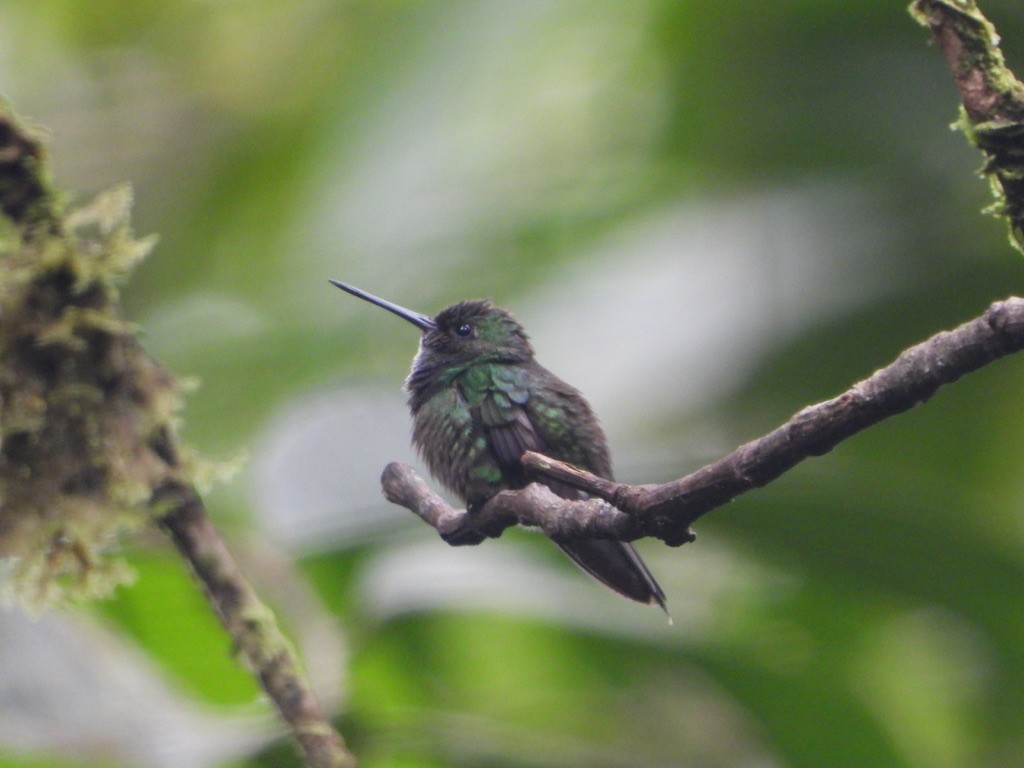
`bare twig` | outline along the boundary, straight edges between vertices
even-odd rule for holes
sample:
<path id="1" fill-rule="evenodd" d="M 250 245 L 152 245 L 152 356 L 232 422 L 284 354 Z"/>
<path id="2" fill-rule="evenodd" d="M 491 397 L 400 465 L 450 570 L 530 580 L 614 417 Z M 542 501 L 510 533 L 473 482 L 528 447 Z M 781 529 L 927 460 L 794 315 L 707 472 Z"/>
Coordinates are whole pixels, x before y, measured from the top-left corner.
<path id="1" fill-rule="evenodd" d="M 539 527 L 552 536 L 611 538 L 627 541 L 649 535 L 675 546 L 694 540 L 689 526 L 701 516 L 753 488 L 763 486 L 808 457 L 822 455 L 853 434 L 929 399 L 939 388 L 1006 355 L 1024 349 L 1024 299 L 1014 297 L 992 304 L 983 315 L 904 351 L 893 362 L 835 398 L 801 410 L 779 428 L 740 447 L 723 458 L 680 479 L 663 484 L 633 485 L 612 482 L 537 453 L 524 453 L 523 464 L 535 474 L 566 483 L 609 502 L 563 500 L 536 483 L 520 491 L 500 493 L 480 509 L 470 513 L 451 508 L 405 465 L 391 463 L 381 479 L 387 499 L 413 510 L 452 544 L 477 543 L 487 536 L 496 536 L 515 523 Z"/>
<path id="2" fill-rule="evenodd" d="M 154 505 L 164 510 L 158 522 L 172 539 L 182 555 L 189 563 L 219 618 L 283 719 L 287 724 L 309 768 L 349 768 L 355 765 L 355 759 L 347 750 L 341 738 L 324 716 L 299 666 L 291 646 L 280 632 L 273 614 L 263 605 L 243 574 L 207 515 L 201 499 L 191 487 L 177 483 L 167 483 L 154 497 Z"/>

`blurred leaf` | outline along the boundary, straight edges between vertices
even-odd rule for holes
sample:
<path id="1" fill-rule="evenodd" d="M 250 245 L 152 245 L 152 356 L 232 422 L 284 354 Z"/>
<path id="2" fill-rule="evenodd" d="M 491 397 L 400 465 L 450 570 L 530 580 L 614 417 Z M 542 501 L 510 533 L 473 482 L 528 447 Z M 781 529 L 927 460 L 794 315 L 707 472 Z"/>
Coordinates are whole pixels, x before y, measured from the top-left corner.
<path id="1" fill-rule="evenodd" d="M 136 552 L 130 560 L 139 575 L 131 588 L 120 589 L 114 598 L 99 604 L 103 613 L 143 647 L 164 669 L 172 674 L 180 686 L 214 704 L 251 704 L 260 694 L 253 676 L 234 657 L 228 637 L 179 558 L 166 549 L 160 552 Z"/>
<path id="2" fill-rule="evenodd" d="M 101 761 L 95 760 L 70 760 L 65 757 L 57 758 L 35 757 L 27 755 L 20 756 L 12 754 L 0 755 L 0 768 L 103 768 L 111 764 Z"/>

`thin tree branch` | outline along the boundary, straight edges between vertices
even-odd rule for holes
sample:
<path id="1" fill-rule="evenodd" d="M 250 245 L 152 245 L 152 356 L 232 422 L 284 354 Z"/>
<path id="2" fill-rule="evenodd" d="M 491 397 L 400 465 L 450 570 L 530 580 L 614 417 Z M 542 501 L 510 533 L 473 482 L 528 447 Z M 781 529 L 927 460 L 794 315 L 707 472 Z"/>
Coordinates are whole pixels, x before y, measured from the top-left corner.
<path id="1" fill-rule="evenodd" d="M 442 539 L 453 546 L 477 544 L 489 537 L 498 537 L 506 528 L 519 524 L 540 528 L 553 538 L 611 538 L 629 541 L 646 535 L 636 518 L 621 511 L 600 498 L 578 501 L 571 501 L 558 497 L 546 486 L 534 483 L 521 490 L 501 492 L 482 507 L 472 513 L 451 507 L 422 480 L 409 465 L 393 461 L 385 469 L 381 479 L 384 493 L 388 500 L 411 510 L 437 530 Z M 582 481 L 608 482 L 568 465 L 534 453 L 526 453 L 523 457 L 535 458 L 586 478 Z"/>
<path id="2" fill-rule="evenodd" d="M 293 650 L 279 629 L 273 614 L 260 600 L 238 566 L 206 512 L 202 501 L 194 489 L 181 483 L 171 482 L 157 491 L 152 502 L 157 509 L 166 509 L 157 520 L 190 565 L 196 578 L 202 585 L 208 600 L 283 720 L 287 723 L 307 765 L 311 768 L 352 768 L 356 760 L 347 750 L 341 737 L 324 716 L 300 668 Z"/>
<path id="3" fill-rule="evenodd" d="M 43 146 L 0 100 L 0 217 L 7 228 L 0 263 L 0 528 L 0 552 L 22 564 L 14 571 L 15 590 L 32 593 L 37 607 L 58 591 L 86 597 L 109 592 L 125 571 L 111 551 L 115 540 L 153 519 L 169 534 L 201 583 L 212 606 L 293 735 L 310 768 L 347 768 L 356 762 L 320 710 L 289 643 L 236 564 L 191 484 L 196 462 L 178 441 L 175 424 L 182 393 L 174 377 L 145 351 L 136 328 L 122 320 L 116 282 L 148 251 L 148 241 L 136 241 L 129 227 L 130 195 L 124 189 L 101 196 L 91 204 L 66 213 L 50 180 Z"/>
<path id="4" fill-rule="evenodd" d="M 999 45 L 999 34 L 972 0 L 915 0 L 910 7 L 911 14 L 923 25 L 929 28 L 936 43 L 946 58 L 954 77 L 964 107 L 972 122 L 1015 120 L 1021 118 L 1024 101 L 1024 88 L 1008 69 Z"/>
<path id="5" fill-rule="evenodd" d="M 950 66 L 962 103 L 962 115 L 957 124 L 969 141 L 982 151 L 986 160 L 981 172 L 989 178 L 996 201 L 988 212 L 1007 218 L 1011 241 L 1018 250 L 1024 251 L 1024 119 L 1024 86 L 1007 66 L 999 45 L 999 34 L 972 0 L 915 0 L 909 10 L 917 21 L 928 28 Z"/>
<path id="6" fill-rule="evenodd" d="M 984 314 L 950 331 L 942 332 L 900 354 L 894 361 L 833 399 L 803 409 L 775 430 L 740 447 L 723 458 L 677 480 L 662 484 L 632 485 L 612 482 L 543 455 L 527 452 L 522 461 L 531 473 L 571 485 L 608 502 L 563 500 L 536 483 L 520 491 L 500 493 L 474 513 L 453 509 L 431 491 L 408 466 L 398 463 L 388 465 L 381 480 L 386 498 L 417 513 L 450 544 L 472 544 L 497 535 L 515 523 L 539 527 L 554 538 L 569 536 L 631 540 L 649 535 L 675 547 L 695 538 L 689 526 L 700 517 L 745 492 L 767 484 L 808 457 L 822 455 L 856 433 L 928 400 L 939 388 L 1002 357 L 1024 349 L 1024 299 L 1013 297 L 992 304 Z"/>

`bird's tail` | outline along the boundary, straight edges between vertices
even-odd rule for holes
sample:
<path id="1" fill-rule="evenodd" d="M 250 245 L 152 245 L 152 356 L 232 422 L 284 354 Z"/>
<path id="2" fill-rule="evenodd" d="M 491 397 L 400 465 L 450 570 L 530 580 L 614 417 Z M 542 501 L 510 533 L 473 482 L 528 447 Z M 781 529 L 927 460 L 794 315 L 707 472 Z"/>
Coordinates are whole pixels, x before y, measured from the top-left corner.
<path id="1" fill-rule="evenodd" d="M 665 594 L 633 546 L 619 541 L 598 539 L 576 539 L 555 542 L 578 566 L 595 579 L 624 596 L 638 602 L 649 604 L 655 601 L 668 615 Z"/>

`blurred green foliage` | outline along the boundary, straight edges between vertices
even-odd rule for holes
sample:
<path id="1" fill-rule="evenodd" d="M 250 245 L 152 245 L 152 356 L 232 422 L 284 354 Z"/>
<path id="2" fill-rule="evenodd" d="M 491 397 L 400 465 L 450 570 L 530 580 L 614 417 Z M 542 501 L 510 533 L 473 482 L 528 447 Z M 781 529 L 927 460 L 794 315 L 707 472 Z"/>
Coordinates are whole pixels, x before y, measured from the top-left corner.
<path id="1" fill-rule="evenodd" d="M 337 431 L 338 473 L 401 415 L 400 383 L 414 348 L 409 330 L 336 294 L 325 280 L 339 277 L 426 312 L 474 295 L 560 322 L 555 329 L 531 326 L 542 361 L 586 390 L 600 389 L 622 479 L 649 482 L 679 475 L 774 426 L 804 405 L 832 396 L 930 334 L 979 314 L 990 301 L 1021 291 L 1024 268 L 998 221 L 979 215 L 989 193 L 974 174 L 981 160 L 947 125 L 956 117 L 956 95 L 943 59 L 897 3 L 865 2 L 535 2 L 137 2 L 0 2 L 0 88 L 19 111 L 46 126 L 58 183 L 87 196 L 122 180 L 136 185 L 136 232 L 159 232 L 161 243 L 123 295 L 157 357 L 202 385 L 189 399 L 184 435 L 210 455 L 263 454 L 308 402 L 342 392 L 380 426 Z M 268 525 L 264 462 L 210 500 L 252 574 L 308 656 L 311 676 L 339 705 L 341 727 L 365 766 L 868 766 L 881 767 L 1024 766 L 1024 606 L 1022 360 L 1009 359 L 966 378 L 915 411 L 880 425 L 699 522 L 695 545 L 643 549 L 668 592 L 676 626 L 588 585 L 533 536 L 486 543 L 472 553 L 449 550 L 418 522 L 374 496 L 335 498 L 337 519 L 367 517 L 373 525 L 304 539 Z M 169 547 L 141 542 L 132 558 L 140 578 L 92 617 L 141 648 L 186 700 L 205 712 L 248 713 L 256 693 Z M 656 218 L 681 219 L 704 236 L 659 242 L 665 259 L 689 265 L 682 281 L 658 271 L 644 234 Z M 1024 67 L 1024 15 L 1015 3 L 986 2 L 1011 66 Z M 627 397 L 699 332 L 710 340 L 664 380 L 656 402 Z M 676 382 L 723 359 L 732 374 L 694 398 L 675 394 Z M 551 576 L 533 605 L 487 586 L 525 573 Z M 235 754 L 235 765 L 294 765 L 289 748 L 275 742 Z M 590 355 L 574 377 L 543 351 L 562 340 Z M 0 766 L 74 764 L 41 747 L 37 764 L 13 750 Z M 732 263 L 739 266 L 711 292 L 687 293 L 687 286 Z M 322 446 L 299 443 L 290 472 L 315 463 Z M 317 621 L 335 627 L 336 645 L 306 642 Z M 724 307 L 748 343 L 716 335 Z M 627 354 L 649 339 L 655 352 L 634 368 Z M 612 300 L 595 309 L 586 299 L 607 282 Z M 503 570 L 511 549 L 528 559 L 526 570 Z M 397 392 L 391 407 L 364 395 L 371 390 Z M 723 245 L 749 229 L 739 256 Z M 670 310 L 691 301 L 688 325 Z M 459 570 L 492 557 L 492 570 Z M 642 332 L 621 337 L 638 313 Z M 123 764 L 112 747 L 102 763 Z"/>

